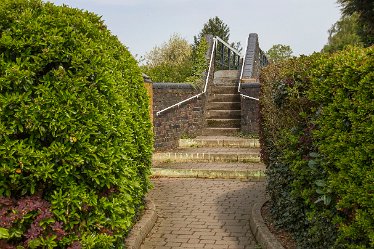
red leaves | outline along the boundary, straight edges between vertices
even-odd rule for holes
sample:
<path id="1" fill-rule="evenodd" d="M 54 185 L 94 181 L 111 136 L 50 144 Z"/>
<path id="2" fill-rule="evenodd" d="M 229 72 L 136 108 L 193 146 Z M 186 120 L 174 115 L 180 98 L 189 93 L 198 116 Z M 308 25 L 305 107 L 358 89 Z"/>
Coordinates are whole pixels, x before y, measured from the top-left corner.
<path id="1" fill-rule="evenodd" d="M 63 223 L 55 221 L 51 209 L 51 204 L 37 195 L 32 196 L 27 196 L 17 200 L 15 199 L 0 197 L 0 226 L 9 229 L 13 227 L 22 226 L 26 231 L 24 234 L 23 239 L 24 245 L 27 246 L 29 242 L 37 238 L 46 236 L 57 235 L 57 240 L 61 240 L 66 234 L 63 228 Z"/>

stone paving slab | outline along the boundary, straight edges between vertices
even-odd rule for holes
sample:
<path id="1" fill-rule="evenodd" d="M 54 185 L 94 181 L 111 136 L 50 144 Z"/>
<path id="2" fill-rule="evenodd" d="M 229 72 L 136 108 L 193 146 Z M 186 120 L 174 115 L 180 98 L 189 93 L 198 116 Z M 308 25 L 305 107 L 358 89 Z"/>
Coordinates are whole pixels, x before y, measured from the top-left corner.
<path id="1" fill-rule="evenodd" d="M 236 180 L 219 180 L 168 178 L 159 178 L 151 180 L 154 184 L 154 189 L 150 191 L 149 196 L 155 202 L 158 218 L 156 225 L 140 247 L 143 249 L 200 248 L 229 249 L 258 249 L 260 248 L 251 232 L 249 223 L 250 211 L 250 206 L 257 202 L 265 199 L 265 182 L 252 182 Z"/>

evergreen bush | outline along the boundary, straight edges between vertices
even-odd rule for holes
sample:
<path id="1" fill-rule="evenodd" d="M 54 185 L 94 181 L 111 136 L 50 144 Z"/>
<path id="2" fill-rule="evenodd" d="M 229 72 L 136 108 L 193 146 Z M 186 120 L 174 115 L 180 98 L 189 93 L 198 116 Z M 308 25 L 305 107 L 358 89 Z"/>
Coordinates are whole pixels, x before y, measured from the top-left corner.
<path id="1" fill-rule="evenodd" d="M 262 72 L 261 79 L 262 85 L 260 101 L 262 156 L 267 167 L 268 177 L 268 191 L 271 197 L 272 212 L 279 226 L 283 227 L 292 232 L 300 248 L 374 248 L 374 211 L 373 180 L 374 172 L 373 147 L 374 79 L 373 70 L 374 66 L 373 47 L 365 49 L 359 48 L 350 48 L 342 52 L 331 55 L 317 54 L 307 57 L 301 57 L 270 65 Z"/>
<path id="2" fill-rule="evenodd" d="M 95 14 L 64 6 L 57 6 L 37 0 L 2 0 L 0 4 L 0 203 L 0 248 L 123 248 L 123 236 L 129 231 L 149 185 L 148 176 L 151 163 L 152 137 L 148 108 L 148 100 L 139 68 L 135 60 L 128 51 L 106 27 L 100 17 Z"/>

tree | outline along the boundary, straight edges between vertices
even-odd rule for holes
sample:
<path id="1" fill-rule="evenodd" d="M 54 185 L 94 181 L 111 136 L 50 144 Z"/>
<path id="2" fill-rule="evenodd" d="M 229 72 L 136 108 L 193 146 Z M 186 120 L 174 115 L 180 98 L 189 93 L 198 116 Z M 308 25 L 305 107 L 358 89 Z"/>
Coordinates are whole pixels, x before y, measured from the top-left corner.
<path id="1" fill-rule="evenodd" d="M 168 42 L 163 43 L 161 46 L 155 46 L 146 56 L 146 63 L 151 66 L 156 66 L 164 63 L 173 64 L 181 64 L 188 60 L 192 52 L 191 47 L 187 40 L 178 35 L 179 34 L 174 34 L 169 38 Z"/>
<path id="2" fill-rule="evenodd" d="M 209 19 L 204 25 L 198 36 L 194 36 L 194 43 L 193 48 L 197 47 L 201 38 L 205 37 L 209 35 L 217 36 L 226 42 L 229 43 L 230 31 L 230 29 L 227 24 L 226 24 L 217 16 Z M 234 48 L 240 52 L 242 49 L 240 42 L 233 42 L 229 45 Z"/>
<path id="3" fill-rule="evenodd" d="M 266 53 L 267 56 L 270 62 L 275 62 L 287 59 L 292 57 L 292 54 L 293 52 L 290 46 L 289 45 L 275 44 L 277 45 L 273 45 Z"/>
<path id="4" fill-rule="evenodd" d="M 329 34 L 328 43 L 324 47 L 322 51 L 325 52 L 333 52 L 338 51 L 344 49 L 348 45 L 354 45 L 361 46 L 363 45 L 361 41 L 360 37 L 357 33 L 358 27 L 358 15 L 359 14 L 355 13 L 349 16 L 343 15 L 340 20 L 339 20 L 328 30 Z"/>
<path id="5" fill-rule="evenodd" d="M 198 85 L 202 86 L 204 77 L 204 73 L 205 73 L 207 69 L 208 63 L 206 56 L 208 49 L 208 43 L 205 39 L 201 39 L 197 46 L 193 49 L 192 58 L 191 57 L 192 63 L 192 71 L 191 69 L 192 74 L 186 80 L 186 81 L 196 83 L 194 84 Z"/>
<path id="6" fill-rule="evenodd" d="M 147 75 L 151 77 L 152 81 L 157 82 L 186 82 L 187 77 L 191 76 L 192 64 L 191 56 L 192 54 L 192 48 L 188 41 L 177 34 L 173 34 L 168 42 L 163 43 L 161 46 L 157 46 L 153 48 L 150 52 L 146 54 L 145 58 L 146 64 L 142 69 Z"/>
<path id="7" fill-rule="evenodd" d="M 197 37 L 195 35 L 194 39 L 194 43 L 197 44 L 201 39 L 207 35 L 211 35 L 220 37 L 220 38 L 226 42 L 230 41 L 229 40 L 230 34 L 230 30 L 227 24 L 226 24 L 217 16 L 209 19 L 207 23 L 205 23 L 202 29 Z"/>
<path id="8" fill-rule="evenodd" d="M 358 18 L 358 26 L 357 33 L 361 38 L 362 43 L 363 42 L 364 46 L 370 46 L 374 44 L 374 0 L 337 0 L 342 5 L 343 15 L 352 15 L 357 12 Z"/>

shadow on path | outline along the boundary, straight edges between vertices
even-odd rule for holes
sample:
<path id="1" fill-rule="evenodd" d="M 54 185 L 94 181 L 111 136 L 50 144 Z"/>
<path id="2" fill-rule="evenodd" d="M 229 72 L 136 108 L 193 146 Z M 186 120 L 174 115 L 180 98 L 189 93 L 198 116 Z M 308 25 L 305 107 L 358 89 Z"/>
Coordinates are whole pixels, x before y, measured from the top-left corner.
<path id="1" fill-rule="evenodd" d="M 265 187 L 265 182 L 247 182 L 236 180 L 214 180 L 186 178 L 160 178 L 153 180 L 155 188 L 150 192 L 150 198 L 152 198 L 156 206 L 156 211 L 159 217 L 154 228 L 145 240 L 141 248 L 144 249 L 152 249 L 161 248 L 165 249 L 180 248 L 249 249 L 253 249 L 257 248 L 254 238 L 250 231 L 249 224 L 249 205 L 257 198 L 263 198 Z"/>

